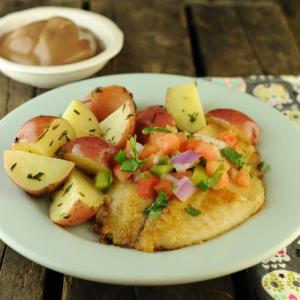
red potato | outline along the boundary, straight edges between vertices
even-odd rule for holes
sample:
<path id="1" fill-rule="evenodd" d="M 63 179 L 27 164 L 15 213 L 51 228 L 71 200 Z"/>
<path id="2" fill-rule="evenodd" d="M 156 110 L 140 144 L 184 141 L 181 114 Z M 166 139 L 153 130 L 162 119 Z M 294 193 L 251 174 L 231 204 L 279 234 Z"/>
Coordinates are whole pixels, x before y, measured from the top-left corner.
<path id="1" fill-rule="evenodd" d="M 260 131 L 258 126 L 255 121 L 243 113 L 239 111 L 231 109 L 217 109 L 209 111 L 206 115 L 207 121 L 210 123 L 215 123 L 221 126 L 229 129 L 232 128 L 237 134 L 241 139 L 247 143 L 255 145 L 257 144 L 260 138 Z"/>
<path id="2" fill-rule="evenodd" d="M 103 121 L 107 117 L 121 106 L 127 101 L 130 101 L 133 108 L 135 114 L 135 106 L 132 94 L 125 88 L 121 86 L 113 85 L 112 86 L 102 87 L 97 88 L 90 93 L 86 98 L 84 103 L 95 115 L 99 122 Z"/>
<path id="3" fill-rule="evenodd" d="M 164 127 L 168 126 L 175 127 L 175 122 L 171 114 L 166 111 L 163 107 L 157 105 L 153 105 L 148 107 L 139 113 L 138 113 L 136 121 L 136 127 L 137 141 L 143 144 L 147 143 L 149 139 L 149 135 L 144 135 L 142 132 L 144 128 L 149 127 Z"/>
<path id="4" fill-rule="evenodd" d="M 15 142 L 11 147 L 15 150 L 28 151 L 38 154 L 49 156 L 53 156 L 60 146 L 76 137 L 75 131 L 68 121 L 60 117 L 54 116 L 37 116 L 30 119 L 25 123 L 22 126 L 18 132 Z"/>
<path id="5" fill-rule="evenodd" d="M 84 137 L 78 138 L 62 146 L 58 154 L 61 157 L 67 160 L 73 161 L 77 167 L 91 174 L 96 174 L 102 170 L 110 170 L 110 163 L 114 157 L 116 153 L 116 149 L 113 145 L 106 141 L 102 138 L 89 136 L 91 137 Z"/>
<path id="6" fill-rule="evenodd" d="M 62 189 L 55 194 L 53 201 L 51 204 L 49 212 L 50 218 L 53 222 L 62 226 L 72 226 L 80 224 L 86 221 L 96 214 L 104 199 L 104 195 L 95 189 L 92 180 L 79 171 L 74 169 Z"/>

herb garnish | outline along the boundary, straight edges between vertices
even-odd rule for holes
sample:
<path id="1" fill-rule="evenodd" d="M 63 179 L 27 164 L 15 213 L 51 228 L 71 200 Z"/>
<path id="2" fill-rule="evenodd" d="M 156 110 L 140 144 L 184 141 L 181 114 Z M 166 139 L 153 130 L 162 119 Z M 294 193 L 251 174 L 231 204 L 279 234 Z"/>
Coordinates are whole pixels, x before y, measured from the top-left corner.
<path id="1" fill-rule="evenodd" d="M 229 147 L 221 149 L 221 151 L 222 155 L 232 163 L 239 169 L 240 169 L 244 166 L 245 162 L 245 158 L 244 155 L 238 152 L 234 149 Z"/>
<path id="2" fill-rule="evenodd" d="M 95 129 L 90 129 L 89 132 L 95 132 L 97 130 Z"/>
<path id="3" fill-rule="evenodd" d="M 59 124 L 57 124 L 51 128 L 53 129 L 51 130 L 54 130 L 58 128 L 59 126 Z"/>
<path id="4" fill-rule="evenodd" d="M 58 204 L 57 207 L 60 207 L 63 203 L 62 202 Z"/>
<path id="5" fill-rule="evenodd" d="M 86 197 L 84 196 L 86 195 L 81 192 L 78 193 L 83 197 Z"/>
<path id="6" fill-rule="evenodd" d="M 263 161 L 260 161 L 257 167 L 260 172 L 265 173 L 269 167 L 269 165 Z"/>
<path id="7" fill-rule="evenodd" d="M 191 123 L 193 124 L 197 119 L 199 113 L 197 112 L 193 112 L 195 113 L 187 114 L 189 118 Z"/>
<path id="8" fill-rule="evenodd" d="M 53 140 L 49 143 L 49 147 L 51 147 L 52 146 L 54 141 Z"/>
<path id="9" fill-rule="evenodd" d="M 94 92 L 103 92 L 102 88 L 100 87 L 98 87 L 94 89 Z"/>
<path id="10" fill-rule="evenodd" d="M 171 130 L 167 128 L 155 127 L 147 127 L 143 129 L 142 133 L 145 134 L 151 134 L 153 132 L 164 132 L 169 133 L 173 132 Z"/>
<path id="11" fill-rule="evenodd" d="M 202 212 L 192 206 L 190 203 L 184 210 L 190 215 L 194 217 L 199 215 L 199 214 Z"/>
<path id="12" fill-rule="evenodd" d="M 66 129 L 65 132 L 64 130 L 58 139 L 59 140 L 60 140 L 64 137 L 65 137 L 67 142 L 71 141 L 70 140 L 67 134 L 68 134 L 68 132 Z"/>
<path id="13" fill-rule="evenodd" d="M 71 183 L 67 188 L 66 186 L 65 192 L 64 190 L 63 196 L 68 193 L 71 189 L 73 185 L 73 183 Z"/>
<path id="14" fill-rule="evenodd" d="M 158 218 L 161 214 L 163 209 L 167 207 L 168 205 L 168 200 L 169 200 L 165 192 L 160 192 L 153 203 L 152 202 L 151 206 L 145 209 L 144 212 L 148 217 L 153 218 Z"/>
<path id="15" fill-rule="evenodd" d="M 122 112 L 124 112 L 126 105 L 126 103 L 124 103 L 122 107 Z"/>
<path id="16" fill-rule="evenodd" d="M 17 162 L 15 162 L 10 168 L 11 172 L 14 170 L 17 164 Z"/>
<path id="17" fill-rule="evenodd" d="M 27 178 L 30 179 L 34 180 L 41 181 L 41 177 L 45 174 L 41 172 L 36 173 L 38 174 L 32 175 L 31 173 L 27 175 Z"/>
<path id="18" fill-rule="evenodd" d="M 126 172 L 135 172 L 138 168 L 138 167 L 144 163 L 144 160 L 140 160 L 138 157 L 138 152 L 136 146 L 136 136 L 130 138 L 129 142 L 133 156 L 134 157 L 127 157 L 127 156 L 124 150 L 119 150 L 119 151 L 115 157 L 115 160 L 119 163 L 121 167 L 121 171 Z"/>
<path id="19" fill-rule="evenodd" d="M 131 117 L 135 116 L 135 114 L 128 114 L 126 118 L 126 120 L 130 118 Z"/>
<path id="20" fill-rule="evenodd" d="M 211 188 L 215 186 L 216 186 L 220 179 L 221 179 L 224 167 L 224 165 L 220 165 L 212 176 L 207 179 L 204 179 L 200 181 L 197 185 L 199 188 L 206 192 Z"/>
<path id="21" fill-rule="evenodd" d="M 41 140 L 46 134 L 49 130 L 49 128 L 48 126 L 40 137 L 38 137 L 37 141 Z"/>
<path id="22" fill-rule="evenodd" d="M 88 121 L 91 121 L 93 119 L 89 118 Z"/>
<path id="23" fill-rule="evenodd" d="M 78 115 L 80 115 L 80 112 L 77 110 L 75 109 L 72 111 Z"/>

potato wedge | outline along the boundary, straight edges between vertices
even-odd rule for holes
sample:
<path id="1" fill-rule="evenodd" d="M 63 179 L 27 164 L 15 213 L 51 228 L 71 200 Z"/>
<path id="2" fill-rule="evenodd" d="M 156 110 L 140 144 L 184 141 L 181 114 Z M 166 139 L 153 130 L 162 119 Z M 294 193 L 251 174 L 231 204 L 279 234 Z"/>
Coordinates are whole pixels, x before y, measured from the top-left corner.
<path id="1" fill-rule="evenodd" d="M 191 133 L 196 132 L 206 125 L 205 117 L 202 106 L 197 87 L 195 82 L 188 83 L 170 87 L 167 89 L 166 100 L 166 106 L 167 110 L 173 117 L 175 121 L 177 127 L 182 130 Z"/>
<path id="2" fill-rule="evenodd" d="M 90 178 L 89 178 L 75 168 L 70 175 L 68 180 L 60 191 L 57 192 L 51 204 L 49 212 L 50 218 L 54 223 L 64 226 L 70 226 L 77 225 L 86 221 L 94 215 L 102 204 L 104 199 L 104 195 L 95 189 Z"/>
<path id="3" fill-rule="evenodd" d="M 100 129 L 102 133 L 103 138 L 115 145 L 117 148 L 121 148 L 125 146 L 127 139 L 134 133 L 136 120 L 135 112 L 135 108 L 132 101 L 128 100 L 121 106 L 101 122 L 99 123 Z"/>
<path id="4" fill-rule="evenodd" d="M 74 167 L 76 165 L 72 162 L 55 158 L 44 156 L 22 151 L 10 150 L 5 150 L 3 158 L 4 160 L 4 167 L 8 175 L 15 184 L 25 191 L 33 195 L 41 195 L 55 190 L 68 176 Z"/>
<path id="5" fill-rule="evenodd" d="M 68 121 L 60 117 L 54 116 L 37 116 L 32 118 L 22 125 L 18 133 L 14 144 L 12 145 L 12 149 L 15 150 L 25 151 L 48 156 L 54 156 L 55 152 L 59 149 L 59 147 L 67 142 L 76 138 L 75 132 L 73 128 Z"/>
<path id="6" fill-rule="evenodd" d="M 95 116 L 90 109 L 79 100 L 73 100 L 68 106 L 64 113 L 62 117 L 68 121 L 73 127 L 76 133 L 76 137 L 91 136 L 95 136 L 100 137 L 100 128 L 97 120 Z"/>

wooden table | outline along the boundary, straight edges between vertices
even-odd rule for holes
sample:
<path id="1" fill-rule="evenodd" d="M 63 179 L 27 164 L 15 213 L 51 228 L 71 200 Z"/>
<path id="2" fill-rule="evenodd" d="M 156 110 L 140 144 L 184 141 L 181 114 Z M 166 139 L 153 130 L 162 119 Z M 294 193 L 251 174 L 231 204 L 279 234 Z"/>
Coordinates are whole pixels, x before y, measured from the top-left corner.
<path id="1" fill-rule="evenodd" d="M 125 43 L 122 52 L 97 75 L 133 72 L 156 72 L 204 76 L 245 76 L 253 74 L 300 74 L 300 56 L 298 48 L 300 44 L 300 23 L 297 19 L 300 15 L 300 2 L 278 0 L 283 6 L 283 10 L 275 2 L 248 1 L 187 1 L 95 0 L 0 0 L 0 12 L 2 16 L 10 12 L 41 5 L 59 5 L 84 8 L 108 16 L 118 24 L 125 34 Z M 257 299 L 253 288 L 247 277 L 247 270 L 217 279 L 199 283 L 175 286 L 153 287 L 116 286 L 85 281 L 49 270 L 32 262 L 21 256 L 0 241 L 0 300 L 19 299 L 25 300 L 46 299 L 68 299 L 72 300 L 99 299 L 163 299 Z M 0 74 L 0 117 L 34 96 L 43 92 L 43 90 L 16 82 Z"/>

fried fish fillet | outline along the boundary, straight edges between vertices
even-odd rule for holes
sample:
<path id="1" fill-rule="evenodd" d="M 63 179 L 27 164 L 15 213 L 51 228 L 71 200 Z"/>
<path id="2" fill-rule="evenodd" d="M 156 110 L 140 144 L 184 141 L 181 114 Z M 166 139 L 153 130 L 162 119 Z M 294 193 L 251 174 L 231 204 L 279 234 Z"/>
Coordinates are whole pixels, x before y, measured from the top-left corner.
<path id="1" fill-rule="evenodd" d="M 246 157 L 246 163 L 252 166 L 251 188 L 243 188 L 231 182 L 226 188 L 213 190 L 206 192 L 199 190 L 189 199 L 184 202 L 178 200 L 175 196 L 170 199 L 168 205 L 162 212 L 159 218 L 148 218 L 143 211 L 152 204 L 152 200 L 142 198 L 137 194 L 134 182 L 123 183 L 116 181 L 109 192 L 109 200 L 104 207 L 105 212 L 98 221 L 101 242 L 110 242 L 116 245 L 134 248 L 148 252 L 160 250 L 169 250 L 195 244 L 199 244 L 217 236 L 237 226 L 252 216 L 263 206 L 265 199 L 264 189 L 260 173 L 257 169 L 257 165 L 260 159 L 255 147 L 241 142 L 240 147 Z M 223 129 L 213 123 L 205 127 L 203 133 L 216 138 Z M 184 209 L 190 205 L 201 212 L 198 216 L 192 217 Z"/>
<path id="2" fill-rule="evenodd" d="M 260 209 L 264 202 L 264 189 L 261 180 L 255 177 L 252 180 L 251 188 L 247 189 L 239 187 L 233 184 L 225 189 L 212 190 L 206 193 L 199 190 L 187 201 L 183 202 L 179 201 L 174 197 L 169 200 L 168 207 L 164 209 L 160 217 L 156 219 L 147 218 L 143 212 L 146 207 L 150 206 L 151 201 L 141 198 L 136 193 L 134 183 L 115 183 L 110 194 L 111 198 L 111 204 L 108 208 L 107 214 L 102 221 L 103 225 L 100 238 L 104 242 L 108 234 L 114 245 L 125 246 L 135 248 L 143 251 L 152 252 L 158 250 L 167 250 L 174 249 L 194 244 L 199 244 L 233 228 L 246 220 Z M 189 204 L 201 211 L 200 215 L 194 217 L 186 213 L 185 209 Z"/>

